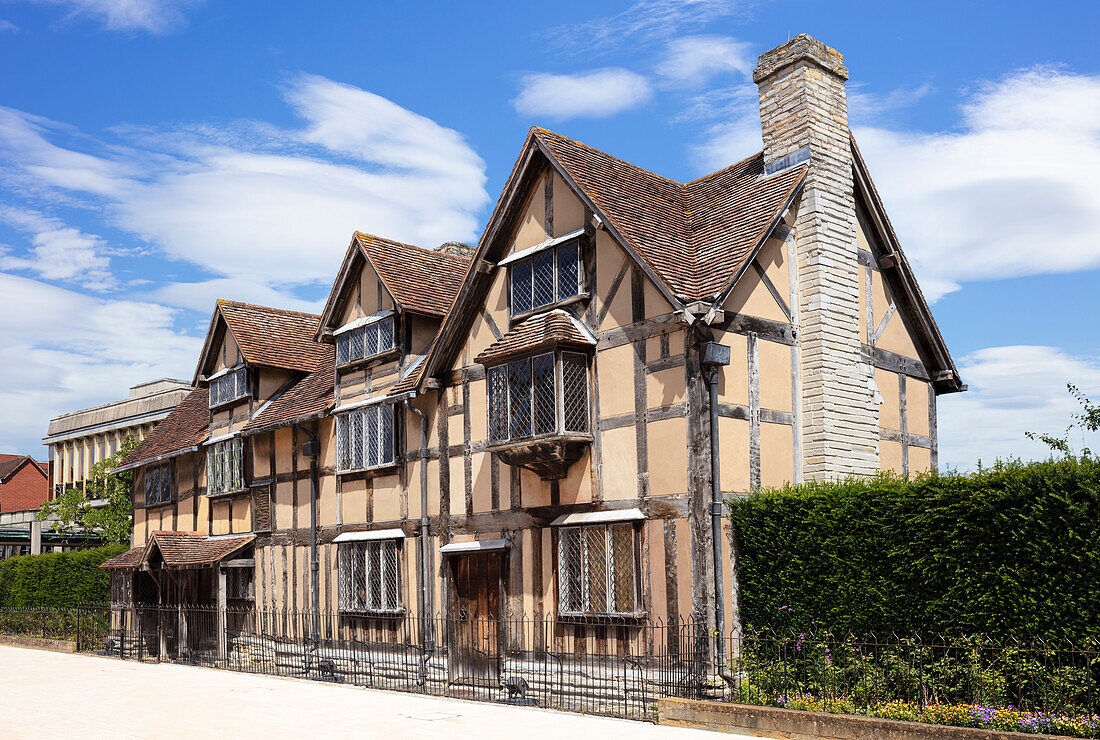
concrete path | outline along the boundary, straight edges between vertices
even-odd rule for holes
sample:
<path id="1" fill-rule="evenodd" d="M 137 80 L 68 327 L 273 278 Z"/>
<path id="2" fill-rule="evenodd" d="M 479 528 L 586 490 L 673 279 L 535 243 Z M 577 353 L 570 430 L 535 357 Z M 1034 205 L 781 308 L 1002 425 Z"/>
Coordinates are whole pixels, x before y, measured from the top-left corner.
<path id="1" fill-rule="evenodd" d="M 0 738 L 179 738 L 214 737 L 253 738 L 311 737 L 414 738 L 465 738 L 515 740 L 601 738 L 716 740 L 730 736 L 695 730 L 661 727 L 647 723 L 432 697 L 169 664 L 144 664 L 86 655 L 71 655 L 0 646 Z"/>

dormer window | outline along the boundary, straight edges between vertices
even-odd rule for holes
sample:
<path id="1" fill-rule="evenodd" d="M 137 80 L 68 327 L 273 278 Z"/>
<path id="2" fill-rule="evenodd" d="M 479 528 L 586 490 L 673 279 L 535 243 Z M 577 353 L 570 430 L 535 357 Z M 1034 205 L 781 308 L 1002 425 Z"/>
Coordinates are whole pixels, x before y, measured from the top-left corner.
<path id="1" fill-rule="evenodd" d="M 209 407 L 214 408 L 233 401 L 246 397 L 250 394 L 248 383 L 247 369 L 244 365 L 223 371 L 219 374 L 216 374 L 209 379 Z"/>
<path id="2" fill-rule="evenodd" d="M 581 264 L 578 232 L 515 255 L 501 262 L 510 266 L 511 316 L 518 316 L 577 297 L 582 294 Z M 555 242 L 569 240 L 555 246 Z"/>
<path id="3" fill-rule="evenodd" d="M 345 365 L 362 360 L 370 359 L 388 352 L 395 348 L 394 316 L 388 313 L 384 315 L 368 317 L 350 324 L 336 331 L 336 365 Z"/>

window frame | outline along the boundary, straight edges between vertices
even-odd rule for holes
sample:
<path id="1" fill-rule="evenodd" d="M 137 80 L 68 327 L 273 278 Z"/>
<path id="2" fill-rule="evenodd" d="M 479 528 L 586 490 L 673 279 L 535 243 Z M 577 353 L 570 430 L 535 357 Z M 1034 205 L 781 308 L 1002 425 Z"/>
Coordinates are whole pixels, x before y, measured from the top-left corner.
<path id="1" fill-rule="evenodd" d="M 581 235 L 562 243 L 547 247 L 508 264 L 508 304 L 509 318 L 513 323 L 535 314 L 539 313 L 589 297 L 585 267 L 585 252 Z M 552 269 L 552 300 L 546 304 L 535 305 L 536 280 L 536 261 L 544 258 L 547 253 L 553 254 Z M 569 295 L 561 295 L 561 271 L 559 254 L 571 250 L 576 252 L 576 291 Z M 527 269 L 529 286 L 529 303 L 521 310 L 517 310 L 517 305 L 514 278 L 517 269 Z"/>
<path id="2" fill-rule="evenodd" d="M 242 401 L 240 400 L 252 397 L 251 379 L 246 365 L 242 363 L 226 370 L 221 374 L 208 379 L 208 405 L 210 409 L 215 409 Z M 235 396 L 216 399 L 216 388 L 220 387 L 230 378 L 234 379 Z"/>
<path id="3" fill-rule="evenodd" d="M 353 328 L 344 330 L 338 330 L 335 334 L 335 352 L 336 368 L 343 369 L 354 366 L 360 363 L 370 363 L 399 349 L 397 315 L 391 313 Z M 343 342 L 351 342 L 354 336 L 359 336 L 360 355 L 341 360 L 341 347 Z M 368 330 L 374 334 L 375 351 L 370 354 L 366 354 Z M 381 348 L 382 326 L 388 326 L 389 346 Z"/>
<path id="4" fill-rule="evenodd" d="M 153 508 L 173 503 L 176 499 L 176 491 L 173 460 L 169 460 L 158 464 L 147 466 L 143 474 L 145 494 L 144 496 L 145 508 Z M 150 498 L 151 482 L 155 479 L 159 479 L 161 491 L 164 494 L 163 498 Z"/>
<path id="5" fill-rule="evenodd" d="M 243 440 L 240 436 L 235 436 L 228 439 L 221 440 L 207 446 L 207 475 L 206 486 L 207 496 L 217 496 L 228 495 L 247 490 L 247 482 L 245 474 L 245 448 Z M 238 477 L 234 480 L 226 480 L 226 485 L 215 488 L 213 483 L 217 480 L 224 480 L 232 477 L 234 472 Z M 236 470 L 233 469 L 233 457 L 237 458 Z M 227 456 L 227 451 L 233 453 Z M 233 482 L 240 485 L 233 486 Z"/>
<path id="6" fill-rule="evenodd" d="M 592 439 L 592 425 L 591 354 L 555 348 L 547 351 L 510 358 L 506 361 L 486 368 L 486 407 L 488 446 L 493 447 L 507 446 L 545 439 L 567 438 Z M 567 429 L 565 380 L 564 371 L 567 357 L 581 359 L 584 370 L 582 385 L 584 391 L 585 415 L 586 422 L 583 429 Z M 539 376 L 534 372 L 535 362 L 547 356 L 553 356 L 553 388 L 554 428 L 549 431 L 539 431 L 535 428 L 538 405 L 536 391 Z M 528 409 L 527 434 L 513 434 L 512 375 L 512 364 L 526 363 L 528 368 Z M 499 401 L 494 392 L 494 376 L 498 373 L 504 373 L 503 419 L 495 419 Z M 496 434 L 497 426 L 502 422 L 507 435 L 502 437 Z"/>
<path id="7" fill-rule="evenodd" d="M 338 608 L 340 613 L 349 615 L 381 617 L 395 617 L 403 615 L 406 611 L 403 599 L 403 538 L 385 538 L 370 540 L 359 540 L 337 543 L 337 562 Z M 372 594 L 372 567 L 377 567 L 381 572 L 376 583 L 382 593 Z M 378 565 L 372 565 L 371 551 L 376 548 L 378 552 Z M 357 572 L 362 574 L 362 593 L 358 589 Z M 392 558 L 387 558 L 387 550 L 392 551 Z M 392 573 L 385 572 L 392 566 Z"/>
<path id="8" fill-rule="evenodd" d="M 400 448 L 398 424 L 399 416 L 397 412 L 398 404 L 388 401 L 381 401 L 346 411 L 335 413 L 336 473 L 341 475 L 373 471 L 393 467 L 400 463 L 399 454 Z M 367 421 L 366 414 L 374 413 L 379 415 L 376 426 L 380 451 L 388 451 L 388 459 L 380 459 L 373 463 L 366 459 L 368 449 L 366 445 Z M 364 464 L 355 465 L 354 452 L 348 461 L 352 465 L 345 467 L 345 448 L 350 444 L 358 448 L 359 461 Z M 361 437 L 357 442 L 344 439 L 353 425 L 353 417 L 359 417 L 358 431 Z M 388 409 L 389 419 L 389 450 L 385 450 L 384 421 L 381 412 Z"/>
<path id="9" fill-rule="evenodd" d="M 642 604 L 641 579 L 642 521 L 628 520 L 588 524 L 570 525 L 556 527 L 557 532 L 555 574 L 557 581 L 557 606 L 558 616 L 565 619 L 608 619 L 643 618 L 645 614 Z M 630 530 L 631 546 L 631 590 L 632 608 L 628 610 L 614 610 L 614 601 L 618 585 L 612 583 L 614 569 L 612 531 L 616 528 L 626 528 Z M 585 538 L 585 531 L 601 531 L 603 535 L 604 558 L 603 565 L 605 588 L 605 601 L 601 609 L 591 608 L 591 581 L 585 576 L 591 569 L 586 563 L 588 555 Z M 568 545 L 567 538 L 579 532 L 580 570 L 575 588 L 580 588 L 580 609 L 568 608 L 577 604 L 567 604 L 567 599 L 578 595 L 566 590 L 569 585 L 564 572 L 565 549 Z"/>

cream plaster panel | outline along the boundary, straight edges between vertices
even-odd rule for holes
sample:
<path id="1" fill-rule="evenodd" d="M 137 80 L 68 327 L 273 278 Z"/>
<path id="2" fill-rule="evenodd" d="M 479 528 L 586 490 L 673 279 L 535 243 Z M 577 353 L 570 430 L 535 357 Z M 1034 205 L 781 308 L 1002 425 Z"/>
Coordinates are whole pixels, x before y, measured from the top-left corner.
<path id="1" fill-rule="evenodd" d="M 363 523 L 367 522 L 367 481 L 361 480 L 342 480 L 341 485 L 341 509 L 342 519 L 345 524 Z"/>
<path id="2" fill-rule="evenodd" d="M 727 332 L 718 336 L 716 340 L 730 347 L 730 365 L 720 367 L 719 375 L 718 394 L 721 402 L 748 406 L 749 399 L 747 347 L 747 337 L 736 333 Z"/>
<path id="3" fill-rule="evenodd" d="M 787 259 L 787 252 L 786 243 L 770 238 L 758 255 L 757 260 L 764 269 L 766 274 L 786 303 L 790 304 L 790 271 Z M 750 266 L 750 270 L 755 273 L 755 269 Z"/>
<path id="4" fill-rule="evenodd" d="M 720 417 L 719 423 L 721 491 L 748 492 L 750 487 L 748 458 L 749 450 L 749 421 Z"/>
<path id="5" fill-rule="evenodd" d="M 221 344 L 217 349 L 216 359 L 214 365 L 214 372 L 237 365 L 241 361 L 239 349 L 231 333 L 226 326 Z"/>
<path id="6" fill-rule="evenodd" d="M 688 474 L 686 418 L 674 418 L 647 423 L 647 438 L 649 453 L 650 490 L 652 495 L 660 495 L 686 493 L 688 489 Z"/>
<path id="7" fill-rule="evenodd" d="M 597 328 L 601 330 L 632 324 L 631 282 L 630 271 L 632 263 L 625 253 L 607 232 L 601 229 L 596 236 L 597 250 L 596 290 L 598 310 L 603 311 L 613 281 L 625 259 L 627 263 L 627 271 L 616 292 L 602 324 Z"/>
<path id="8" fill-rule="evenodd" d="M 889 308 L 892 297 L 883 279 L 882 273 L 877 270 L 872 270 L 872 290 L 874 315 L 873 318 L 875 325 L 874 329 L 877 329 Z"/>
<path id="9" fill-rule="evenodd" d="M 206 532 L 207 528 L 206 522 L 208 522 L 210 501 L 206 496 L 200 496 L 199 499 L 198 513 L 195 531 Z"/>
<path id="10" fill-rule="evenodd" d="M 276 527 L 279 529 L 287 529 L 291 528 L 293 521 L 293 491 L 292 484 L 288 482 L 286 483 L 277 483 L 275 487 L 274 496 Z"/>
<path id="11" fill-rule="evenodd" d="M 502 332 L 507 330 L 508 322 L 508 269 L 497 269 L 494 274 L 492 283 L 489 289 L 484 307 L 486 311 L 490 314 Z"/>
<path id="12" fill-rule="evenodd" d="M 450 514 L 462 516 L 465 512 L 464 458 L 458 455 L 449 459 L 450 481 Z M 461 435 L 457 438 L 461 442 Z"/>
<path id="13" fill-rule="evenodd" d="M 664 521 L 659 519 L 645 521 L 644 534 L 649 544 L 651 602 L 653 606 L 653 619 L 660 620 L 667 619 L 667 601 L 666 578 L 668 568 L 665 563 L 664 532 Z"/>
<path id="14" fill-rule="evenodd" d="M 487 439 L 487 411 L 488 405 L 486 380 L 478 380 L 469 382 L 471 417 L 471 441 L 475 442 Z"/>
<path id="15" fill-rule="evenodd" d="M 787 323 L 787 318 L 778 304 L 761 280 L 755 269 L 749 268 L 742 277 L 722 307 L 727 311 L 754 316 Z"/>
<path id="16" fill-rule="evenodd" d="M 471 455 L 472 469 L 472 494 L 473 512 L 478 513 L 492 511 L 491 460 L 490 453 L 480 452 Z"/>
<path id="17" fill-rule="evenodd" d="M 220 501 L 212 502 L 213 512 L 213 526 L 212 535 L 229 534 L 229 506 L 228 501 L 222 500 Z"/>
<path id="18" fill-rule="evenodd" d="M 441 498 L 439 482 L 440 480 L 439 461 L 434 459 L 428 461 L 428 512 L 430 516 L 437 516 L 440 514 L 441 502 Z"/>
<path id="19" fill-rule="evenodd" d="M 521 503 L 523 507 L 540 506 L 548 506 L 551 502 L 550 482 L 543 481 L 534 473 L 525 469 L 512 467 L 513 475 L 518 473 L 520 477 Z"/>
<path id="20" fill-rule="evenodd" d="M 376 478 L 372 480 L 373 521 L 378 522 L 390 522 L 401 518 L 401 481 L 399 475 L 390 475 Z"/>
<path id="21" fill-rule="evenodd" d="M 669 352 L 671 356 L 683 354 L 685 350 L 685 330 L 678 330 L 673 332 L 669 333 Z"/>
<path id="22" fill-rule="evenodd" d="M 645 305 L 645 311 L 644 313 L 647 318 L 652 318 L 666 315 L 672 312 L 672 306 L 650 279 L 650 278 L 643 273 L 643 293 Z"/>
<path id="23" fill-rule="evenodd" d="M 929 435 L 929 405 L 928 400 L 929 384 L 921 380 L 909 377 L 906 382 L 907 418 L 908 430 L 910 434 L 925 436 Z"/>
<path id="24" fill-rule="evenodd" d="M 656 408 L 686 401 L 686 388 L 685 371 L 682 366 L 671 368 L 648 374 L 646 381 L 648 408 Z"/>
<path id="25" fill-rule="evenodd" d="M 897 354 L 916 359 L 920 359 L 920 355 L 900 313 L 895 312 L 876 344 L 877 348 L 883 349 Z"/>
<path id="26" fill-rule="evenodd" d="M 598 351 L 595 362 L 600 391 L 600 412 L 603 417 L 613 416 L 625 413 L 632 413 L 635 409 L 633 377 L 634 359 L 634 349 L 632 345 L 624 345 L 617 347 Z"/>
<path id="27" fill-rule="evenodd" d="M 591 472 L 592 458 L 591 447 L 584 451 L 581 458 L 571 465 L 567 472 L 567 476 L 559 481 L 559 500 L 562 505 L 582 503 L 586 503 L 592 501 L 592 477 Z"/>
<path id="28" fill-rule="evenodd" d="M 603 487 L 604 498 L 608 500 L 637 498 L 637 483 L 637 461 L 636 434 L 634 426 L 602 431 Z"/>
<path id="29" fill-rule="evenodd" d="M 449 446 L 464 444 L 464 418 L 462 414 L 457 414 L 448 418 L 448 440 Z"/>
<path id="30" fill-rule="evenodd" d="M 556 172 L 553 175 L 553 229 L 555 237 L 570 233 L 584 226 L 585 209 L 583 204 L 572 190 Z"/>
<path id="31" fill-rule="evenodd" d="M 146 529 L 146 509 L 135 508 L 133 512 L 133 547 L 143 546 L 146 541 L 145 533 Z"/>
<path id="32" fill-rule="evenodd" d="M 875 368 L 875 381 L 884 400 L 879 407 L 879 427 L 891 430 L 900 430 L 900 410 L 899 383 L 897 374 L 886 370 Z"/>
<path id="33" fill-rule="evenodd" d="M 914 477 L 921 473 L 927 472 L 931 470 L 931 458 L 929 448 L 910 446 L 908 451 L 910 476 Z"/>
<path id="34" fill-rule="evenodd" d="M 761 484 L 765 487 L 780 487 L 793 479 L 793 427 L 785 425 L 762 423 L 760 433 L 761 463 Z"/>
<path id="35" fill-rule="evenodd" d="M 492 332 L 486 320 L 479 313 L 474 319 L 469 333 L 466 346 L 471 361 L 497 340 Z M 507 331 L 507 325 L 502 327 L 498 326 L 501 331 Z"/>
<path id="36" fill-rule="evenodd" d="M 675 519 L 676 541 L 677 583 L 678 592 L 677 605 L 677 612 L 681 615 L 688 615 L 692 613 L 692 567 L 691 546 L 692 538 L 690 525 L 687 518 Z"/>
<path id="37" fill-rule="evenodd" d="M 339 524 L 337 514 L 336 483 L 335 475 L 319 475 L 318 486 L 318 522 L 320 526 L 327 526 Z"/>
<path id="38" fill-rule="evenodd" d="M 792 411 L 791 384 L 791 348 L 782 344 L 761 340 L 758 344 L 760 375 L 760 403 L 762 408 L 774 410 Z"/>
<path id="39" fill-rule="evenodd" d="M 251 503 L 249 497 L 240 497 L 233 500 L 233 531 L 234 533 L 251 531 L 251 516 L 250 509 Z"/>
<path id="40" fill-rule="evenodd" d="M 415 355 L 421 355 L 427 352 L 440 326 L 440 321 L 406 313 L 404 320 L 409 322 L 411 332 L 409 352 Z"/>
<path id="41" fill-rule="evenodd" d="M 321 419 L 317 427 L 317 433 L 321 446 L 319 459 L 322 466 L 334 468 L 336 464 L 335 420 L 332 416 Z"/>
<path id="42" fill-rule="evenodd" d="M 902 455 L 901 444 L 896 442 L 885 440 L 879 440 L 880 468 L 885 471 L 893 471 L 900 475 L 902 474 Z"/>
<path id="43" fill-rule="evenodd" d="M 289 473 L 292 469 L 293 443 L 291 428 L 287 427 L 276 430 L 275 435 L 276 468 L 278 473 Z"/>
<path id="44" fill-rule="evenodd" d="M 544 181 L 541 177 L 533 186 L 513 240 L 512 252 L 519 251 L 541 243 L 546 240 L 545 225 L 545 212 Z"/>

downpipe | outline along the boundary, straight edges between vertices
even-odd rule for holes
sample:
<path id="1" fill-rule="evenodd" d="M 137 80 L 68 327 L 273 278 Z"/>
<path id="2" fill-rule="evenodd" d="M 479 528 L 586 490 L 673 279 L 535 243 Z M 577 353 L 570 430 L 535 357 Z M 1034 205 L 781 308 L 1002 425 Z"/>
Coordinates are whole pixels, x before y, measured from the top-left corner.
<path id="1" fill-rule="evenodd" d="M 430 554 L 427 475 L 428 453 L 428 421 L 425 414 L 411 405 L 408 399 L 404 399 L 404 408 L 418 417 L 420 428 L 420 443 L 419 447 L 421 507 L 420 524 L 421 563 L 420 586 L 418 598 L 421 623 L 421 637 L 422 641 L 421 654 L 417 683 L 421 686 L 425 686 L 427 682 L 427 667 L 429 658 L 434 648 L 433 637 L 431 633 L 431 626 L 432 599 L 430 583 Z"/>
<path id="2" fill-rule="evenodd" d="M 303 451 L 310 459 L 310 559 L 311 581 L 311 640 L 313 654 L 319 649 L 320 638 L 318 625 L 320 613 L 319 574 L 320 568 L 318 554 L 317 532 L 318 524 L 317 518 L 318 500 L 318 460 L 320 452 L 320 443 L 316 433 L 299 424 L 295 426 L 310 438 L 303 445 Z"/>

